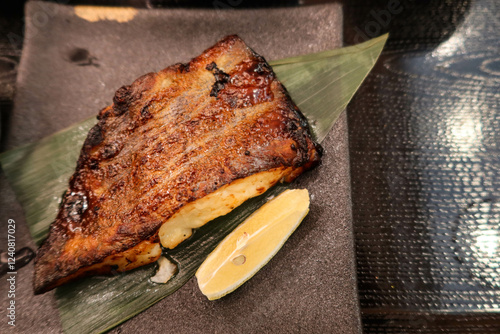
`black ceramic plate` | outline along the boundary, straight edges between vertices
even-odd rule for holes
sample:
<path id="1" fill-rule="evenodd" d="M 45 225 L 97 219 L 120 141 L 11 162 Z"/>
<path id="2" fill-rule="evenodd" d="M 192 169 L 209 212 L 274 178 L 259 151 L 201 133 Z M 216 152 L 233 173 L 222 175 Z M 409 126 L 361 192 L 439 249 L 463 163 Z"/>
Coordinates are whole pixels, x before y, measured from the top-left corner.
<path id="1" fill-rule="evenodd" d="M 8 147 L 13 147 L 36 140 L 93 115 L 110 103 L 115 90 L 147 72 L 157 71 L 174 63 L 187 61 L 228 34 L 238 34 L 259 53 L 270 60 L 334 48 L 341 46 L 342 13 L 339 5 L 257 10 L 132 10 L 114 9 L 110 11 L 32 2 L 27 5 L 25 44 L 19 70 L 15 108 L 10 129 Z M 346 122 L 344 114 L 324 142 L 325 154 L 322 166 L 298 179 L 297 187 L 308 187 L 312 198 L 310 214 L 276 257 L 252 279 L 234 293 L 216 302 L 209 302 L 198 290 L 194 279 L 180 290 L 119 327 L 122 333 L 165 331 L 193 333 L 247 333 L 252 332 L 359 333 L 360 324 L 353 243 Z M 15 328 L 23 332 L 48 332 L 61 330 L 53 293 L 34 297 L 31 288 L 32 264 L 18 271 L 17 294 L 18 314 Z M 28 234 L 21 209 L 6 182 L 2 178 L 1 221 L 2 226 L 10 218 L 17 221 L 17 247 L 28 246 L 35 247 Z M 7 296 L 1 294 L 3 304 Z"/>

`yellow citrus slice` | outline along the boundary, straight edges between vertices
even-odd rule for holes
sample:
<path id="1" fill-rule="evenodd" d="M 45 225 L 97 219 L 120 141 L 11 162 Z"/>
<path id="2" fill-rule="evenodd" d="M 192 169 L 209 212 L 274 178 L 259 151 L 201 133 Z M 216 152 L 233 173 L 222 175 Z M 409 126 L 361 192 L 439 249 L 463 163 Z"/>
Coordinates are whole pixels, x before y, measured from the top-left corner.
<path id="1" fill-rule="evenodd" d="M 307 214 L 309 210 L 309 195 L 306 189 L 287 190 L 265 204 L 250 216 L 225 238 L 209 255 L 197 271 L 196 275 L 200 291 L 211 300 L 218 299 L 235 290 L 261 269 L 279 250 Z"/>

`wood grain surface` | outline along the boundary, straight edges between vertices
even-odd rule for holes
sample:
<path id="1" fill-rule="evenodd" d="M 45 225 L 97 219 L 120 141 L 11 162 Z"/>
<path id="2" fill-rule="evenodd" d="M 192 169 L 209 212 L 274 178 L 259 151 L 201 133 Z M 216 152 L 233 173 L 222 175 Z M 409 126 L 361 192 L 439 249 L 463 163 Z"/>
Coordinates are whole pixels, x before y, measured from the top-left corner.
<path id="1" fill-rule="evenodd" d="M 500 116 L 499 112 L 500 56 L 500 2 L 484 1 L 401 1 L 399 6 L 390 8 L 390 1 L 357 1 L 346 3 L 344 29 L 347 42 L 354 42 L 367 35 L 389 31 L 391 36 L 386 49 L 378 64 L 348 108 L 353 210 L 355 226 L 359 292 L 365 333 L 433 333 L 437 332 L 458 333 L 472 332 L 493 333 L 500 331 L 500 207 Z"/>
<path id="2" fill-rule="evenodd" d="M 500 333 L 500 131 L 499 94 L 500 80 L 500 2 L 493 0 L 421 1 L 353 0 L 344 2 L 344 35 L 346 44 L 353 44 L 389 31 L 390 39 L 381 59 L 348 108 L 353 210 L 355 227 L 359 290 L 365 333 Z M 0 10 L 0 105 L 3 139 L 8 128 L 16 69 L 22 45 L 12 35 L 22 36 L 22 6 Z M 294 5 L 298 2 L 217 1 L 208 5 L 199 1 L 113 1 L 139 7 L 218 6 L 224 8 L 287 4 Z M 70 1 L 70 3 L 99 3 L 99 1 Z"/>

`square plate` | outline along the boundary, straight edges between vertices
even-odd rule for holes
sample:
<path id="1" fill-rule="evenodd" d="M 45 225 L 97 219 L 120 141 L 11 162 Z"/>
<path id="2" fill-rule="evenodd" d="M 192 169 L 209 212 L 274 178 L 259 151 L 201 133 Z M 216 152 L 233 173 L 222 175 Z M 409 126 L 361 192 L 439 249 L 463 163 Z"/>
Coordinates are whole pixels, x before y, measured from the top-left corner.
<path id="1" fill-rule="evenodd" d="M 91 116 L 110 103 L 116 89 L 145 73 L 160 70 L 176 62 L 186 62 L 228 34 L 238 34 L 249 45 L 268 60 L 320 51 L 341 46 L 342 12 L 338 4 L 305 7 L 250 10 L 183 9 L 157 10 L 118 8 L 74 7 L 41 2 L 31 2 L 27 4 L 25 42 L 18 77 L 14 112 L 11 123 L 8 144 L 10 148 L 39 139 Z M 267 332 L 280 333 L 300 332 L 315 333 L 357 333 L 361 331 L 356 280 L 353 234 L 351 214 L 349 168 L 346 119 L 344 113 L 324 142 L 325 155 L 321 166 L 299 178 L 294 187 L 307 187 L 311 195 L 311 210 L 308 216 L 273 260 L 248 282 L 235 292 L 216 302 L 210 302 L 199 292 L 194 278 L 178 291 L 117 328 L 121 333 L 148 332 L 163 330 L 191 333 Z M 31 286 L 32 264 L 18 271 L 16 300 L 18 304 L 17 329 L 23 332 L 57 330 L 60 326 L 53 292 L 33 297 Z M 9 187 L 2 179 L 1 224 L 5 224 L 10 217 L 17 222 L 17 249 L 26 246 L 35 247 L 28 234 L 20 206 L 15 200 Z"/>

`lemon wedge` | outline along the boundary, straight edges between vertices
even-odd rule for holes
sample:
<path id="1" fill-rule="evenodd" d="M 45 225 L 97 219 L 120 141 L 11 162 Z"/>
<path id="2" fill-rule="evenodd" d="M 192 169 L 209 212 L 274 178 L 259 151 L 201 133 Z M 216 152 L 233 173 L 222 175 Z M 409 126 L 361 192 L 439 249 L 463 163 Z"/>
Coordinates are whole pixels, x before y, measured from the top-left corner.
<path id="1" fill-rule="evenodd" d="M 225 238 L 209 255 L 196 272 L 196 276 L 200 290 L 210 300 L 218 299 L 235 290 L 260 270 L 276 254 L 307 214 L 309 210 L 309 195 L 307 189 L 299 189 L 295 190 L 287 190 L 265 204 L 250 216 Z"/>

